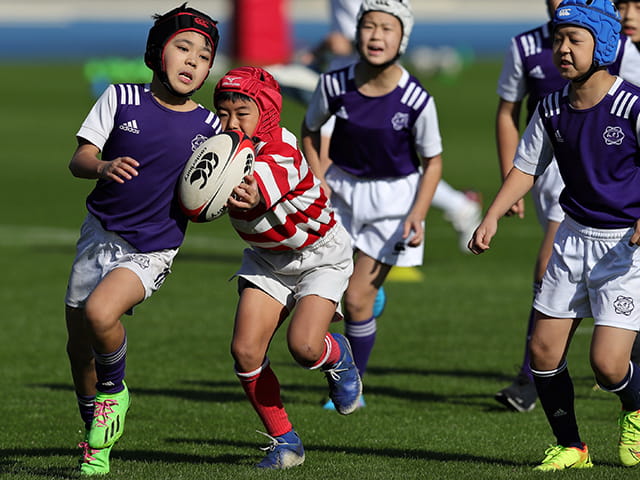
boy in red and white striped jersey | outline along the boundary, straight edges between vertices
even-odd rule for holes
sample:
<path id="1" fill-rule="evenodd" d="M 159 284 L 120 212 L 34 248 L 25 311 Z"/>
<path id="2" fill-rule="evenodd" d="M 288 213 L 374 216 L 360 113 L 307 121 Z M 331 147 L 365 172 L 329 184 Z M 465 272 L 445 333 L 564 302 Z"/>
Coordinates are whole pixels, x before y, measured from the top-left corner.
<path id="1" fill-rule="evenodd" d="M 300 465 L 304 460 L 304 450 L 300 439 L 294 430 L 281 401 L 279 383 L 269 364 L 267 350 L 277 329 L 295 308 L 287 332 L 288 347 L 295 360 L 304 367 L 323 371 L 329 383 L 330 396 L 341 414 L 349 414 L 357 408 L 362 386 L 348 340 L 343 335 L 327 333 L 330 323 L 338 313 L 340 300 L 353 270 L 351 241 L 347 232 L 336 220 L 327 198 L 298 147 L 295 135 L 280 126 L 281 98 L 279 84 L 264 69 L 253 67 L 240 67 L 230 71 L 218 82 L 214 95 L 214 103 L 224 130 L 240 130 L 254 139 L 256 154 L 254 173 L 245 177 L 228 201 L 231 223 L 239 234 L 251 247 L 245 250 L 241 267 L 237 273 L 240 298 L 236 315 L 231 350 L 235 363 L 235 370 L 248 398 L 262 421 L 272 442 L 258 467 L 280 469 Z"/>

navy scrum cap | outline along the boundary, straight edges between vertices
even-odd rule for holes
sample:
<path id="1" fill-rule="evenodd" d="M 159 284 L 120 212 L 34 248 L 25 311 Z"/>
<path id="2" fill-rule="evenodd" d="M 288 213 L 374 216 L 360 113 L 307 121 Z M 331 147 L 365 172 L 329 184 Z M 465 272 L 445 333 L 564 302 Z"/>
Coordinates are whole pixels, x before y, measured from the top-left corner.
<path id="1" fill-rule="evenodd" d="M 593 35 L 595 43 L 593 63 L 596 67 L 609 65 L 615 61 L 621 28 L 620 15 L 611 0 L 563 0 L 555 12 L 554 23 L 556 27 L 564 25 L 574 25 L 585 28 Z"/>

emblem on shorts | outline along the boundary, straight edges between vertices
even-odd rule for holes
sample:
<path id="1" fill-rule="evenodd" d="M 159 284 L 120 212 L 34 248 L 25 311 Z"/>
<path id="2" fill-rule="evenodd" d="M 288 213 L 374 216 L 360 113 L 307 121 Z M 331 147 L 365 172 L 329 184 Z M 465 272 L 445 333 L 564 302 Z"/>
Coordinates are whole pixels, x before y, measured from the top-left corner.
<path id="1" fill-rule="evenodd" d="M 149 268 L 150 264 L 150 261 L 148 257 L 144 255 L 139 255 L 135 254 L 131 256 L 131 260 L 142 268 L 144 269 Z"/>
<path id="2" fill-rule="evenodd" d="M 408 127 L 409 121 L 409 117 L 408 113 L 396 112 L 391 120 L 394 130 L 399 131 L 403 129 Z"/>
<path id="3" fill-rule="evenodd" d="M 630 315 L 634 309 L 634 305 L 633 300 L 631 297 L 622 296 L 618 296 L 613 303 L 614 308 L 616 314 L 622 314 L 626 316 Z"/>
<path id="4" fill-rule="evenodd" d="M 621 145 L 625 135 L 620 126 L 607 126 L 603 134 L 606 145 Z"/>

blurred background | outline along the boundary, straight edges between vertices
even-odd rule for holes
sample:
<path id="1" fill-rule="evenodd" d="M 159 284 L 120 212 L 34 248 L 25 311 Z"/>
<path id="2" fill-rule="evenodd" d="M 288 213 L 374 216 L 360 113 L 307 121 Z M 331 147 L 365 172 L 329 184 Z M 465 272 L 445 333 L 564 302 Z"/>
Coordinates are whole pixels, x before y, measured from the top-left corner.
<path id="1" fill-rule="evenodd" d="M 39 0 L 0 0 L 0 61 L 31 61 L 35 59 L 84 59 L 107 55 L 128 56 L 141 56 L 152 13 L 163 13 L 178 5 L 181 0 L 138 0 L 134 2 L 127 0 L 69 0 L 61 1 Z M 410 43 L 410 52 L 425 46 L 434 47 L 448 46 L 475 56 L 502 55 L 511 36 L 540 23 L 546 19 L 544 2 L 528 0 L 413 0 L 416 24 Z M 292 61 L 297 53 L 313 47 L 327 32 L 329 17 L 329 0 L 194 0 L 188 5 L 206 12 L 219 21 L 222 37 L 221 50 L 227 56 L 233 55 L 233 20 L 235 11 L 240 10 L 240 17 L 249 17 L 259 9 L 263 19 L 266 11 L 271 19 L 281 15 L 287 25 L 281 32 L 287 39 Z"/>

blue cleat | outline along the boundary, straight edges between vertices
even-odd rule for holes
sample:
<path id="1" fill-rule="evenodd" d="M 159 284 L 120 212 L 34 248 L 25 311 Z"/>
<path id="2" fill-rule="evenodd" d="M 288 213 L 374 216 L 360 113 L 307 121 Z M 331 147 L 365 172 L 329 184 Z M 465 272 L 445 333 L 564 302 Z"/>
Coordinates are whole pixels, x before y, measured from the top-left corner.
<path id="1" fill-rule="evenodd" d="M 323 409 L 328 410 L 335 411 L 336 409 L 334 404 L 332 400 L 330 399 L 323 404 Z M 364 399 L 364 395 L 361 395 L 359 399 L 358 406 L 357 408 L 361 408 L 366 407 L 366 403 Z"/>
<path id="2" fill-rule="evenodd" d="M 262 447 L 261 450 L 268 452 L 264 459 L 256 465 L 257 468 L 274 469 L 286 469 L 300 465 L 304 462 L 305 456 L 304 449 L 301 440 L 294 430 L 292 429 L 280 437 L 274 437 L 262 432 L 257 432 L 266 436 L 271 440 L 271 444 L 266 447 Z"/>
<path id="3" fill-rule="evenodd" d="M 378 290 L 374 303 L 373 310 L 373 316 L 377 318 L 381 316 L 384 311 L 386 304 L 386 294 L 384 289 L 385 288 L 381 286 Z"/>
<path id="4" fill-rule="evenodd" d="M 322 369 L 327 379 L 329 386 L 329 396 L 338 412 L 343 415 L 349 414 L 358 408 L 359 403 L 362 392 L 362 383 L 356 366 L 354 362 L 350 345 L 348 340 L 342 334 L 332 333 L 333 337 L 339 345 L 341 354 L 339 361 L 331 367 Z"/>

